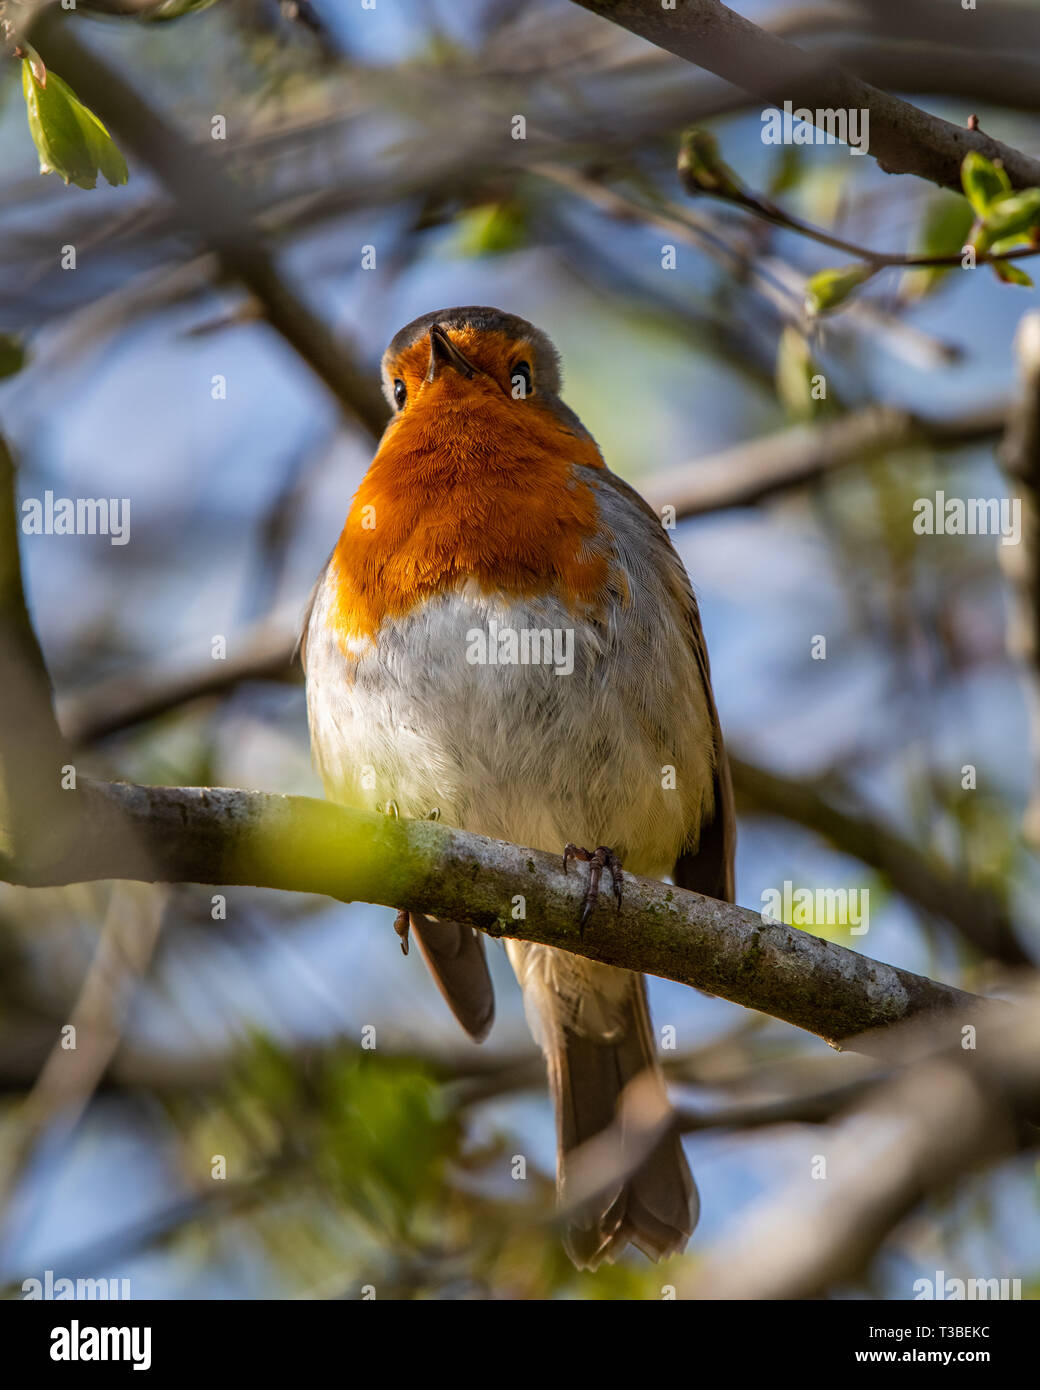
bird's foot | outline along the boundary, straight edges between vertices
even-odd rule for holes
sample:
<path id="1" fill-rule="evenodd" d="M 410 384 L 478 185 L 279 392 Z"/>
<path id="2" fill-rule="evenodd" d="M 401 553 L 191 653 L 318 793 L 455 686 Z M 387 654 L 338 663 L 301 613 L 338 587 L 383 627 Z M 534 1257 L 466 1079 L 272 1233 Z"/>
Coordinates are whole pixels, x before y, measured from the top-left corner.
<path id="1" fill-rule="evenodd" d="M 403 910 L 398 913 L 394 923 L 394 929 L 400 939 L 402 954 L 407 956 L 409 952 L 409 914 Z"/>
<path id="2" fill-rule="evenodd" d="M 621 862 L 610 847 L 600 846 L 593 852 L 569 842 L 565 847 L 563 855 L 563 870 L 566 875 L 568 862 L 572 860 L 589 863 L 589 880 L 583 903 L 580 921 L 580 927 L 583 932 L 588 919 L 598 903 L 600 881 L 604 868 L 609 869 L 616 903 L 619 910 L 622 902 L 623 878 Z"/>

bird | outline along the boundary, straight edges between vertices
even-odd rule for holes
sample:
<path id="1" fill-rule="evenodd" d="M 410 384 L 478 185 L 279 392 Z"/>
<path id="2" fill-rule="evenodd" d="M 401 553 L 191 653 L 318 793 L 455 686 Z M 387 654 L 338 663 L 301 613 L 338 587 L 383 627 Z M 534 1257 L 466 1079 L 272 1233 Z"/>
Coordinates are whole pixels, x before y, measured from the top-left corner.
<path id="1" fill-rule="evenodd" d="M 561 399 L 560 359 L 548 335 L 517 315 L 482 305 L 426 312 L 397 332 L 382 358 L 382 386 L 392 413 L 307 607 L 301 642 L 312 753 L 328 798 L 356 808 L 446 824 L 563 856 L 564 870 L 589 875 L 581 914 L 584 932 L 622 895 L 627 871 L 733 901 L 735 828 L 732 791 L 697 600 L 663 520 L 633 488 L 607 468 L 594 438 Z M 520 985 L 528 1024 L 545 1057 L 556 1122 L 557 1188 L 566 1218 L 564 1247 L 579 1270 L 615 1261 L 630 1244 L 655 1261 L 683 1250 L 696 1224 L 700 1201 L 675 1125 L 667 1122 L 648 1155 L 574 1202 L 582 1147 L 617 1123 L 621 1094 L 636 1081 L 671 1114 L 651 1026 L 644 976 L 544 945 L 509 938 L 504 945 Z M 448 1006 L 473 1040 L 483 1041 L 494 1019 L 494 995 L 481 932 L 413 911 L 397 918 L 404 950 L 412 933 Z M 612 891 L 599 898 L 604 873 Z"/>

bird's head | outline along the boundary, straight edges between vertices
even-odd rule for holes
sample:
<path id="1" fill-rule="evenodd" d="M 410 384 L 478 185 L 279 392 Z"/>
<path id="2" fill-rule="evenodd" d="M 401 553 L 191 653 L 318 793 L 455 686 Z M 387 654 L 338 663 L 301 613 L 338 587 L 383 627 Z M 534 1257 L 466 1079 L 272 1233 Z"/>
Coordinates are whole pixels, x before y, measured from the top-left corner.
<path id="1" fill-rule="evenodd" d="M 576 417 L 560 400 L 559 356 L 547 335 L 522 318 L 491 307 L 467 306 L 428 313 L 410 323 L 395 336 L 383 357 L 382 368 L 383 390 L 394 412 L 379 450 L 385 461 L 437 458 L 445 465 L 466 464 L 496 468 L 541 454 L 597 467 L 602 462 L 596 445 Z"/>
<path id="2" fill-rule="evenodd" d="M 546 335 L 523 319 L 494 308 L 471 306 L 431 312 L 406 325 L 394 338 L 384 356 L 382 366 L 383 390 L 396 416 L 427 416 L 430 412 L 461 405 L 472 408 L 503 407 L 516 415 L 520 408 L 536 401 L 543 409 L 557 401 L 560 385 L 558 354 Z"/>
<path id="3" fill-rule="evenodd" d="M 582 610 L 598 602 L 606 578 L 608 537 L 599 529 L 599 511 L 586 470 L 604 468 L 597 444 L 560 399 L 559 357 L 546 335 L 525 320 L 491 307 L 462 307 L 425 314 L 402 329 L 389 345 L 382 362 L 383 387 L 395 411 L 355 498 L 332 560 L 338 595 L 335 623 L 344 642 L 372 635 L 385 613 L 397 614 L 440 591 L 475 582 L 484 592 L 531 595 L 552 590 Z"/>

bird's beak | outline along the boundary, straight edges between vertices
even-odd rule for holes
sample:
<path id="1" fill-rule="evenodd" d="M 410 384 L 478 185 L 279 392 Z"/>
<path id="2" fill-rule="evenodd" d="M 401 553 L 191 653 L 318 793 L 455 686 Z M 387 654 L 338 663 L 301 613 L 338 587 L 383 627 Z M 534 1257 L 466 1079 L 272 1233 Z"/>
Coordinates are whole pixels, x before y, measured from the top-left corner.
<path id="1" fill-rule="evenodd" d="M 427 382 L 432 382 L 443 367 L 450 366 L 466 378 L 471 380 L 479 371 L 454 344 L 446 332 L 439 324 L 434 324 L 430 331 L 430 354 L 428 370 L 426 378 Z"/>

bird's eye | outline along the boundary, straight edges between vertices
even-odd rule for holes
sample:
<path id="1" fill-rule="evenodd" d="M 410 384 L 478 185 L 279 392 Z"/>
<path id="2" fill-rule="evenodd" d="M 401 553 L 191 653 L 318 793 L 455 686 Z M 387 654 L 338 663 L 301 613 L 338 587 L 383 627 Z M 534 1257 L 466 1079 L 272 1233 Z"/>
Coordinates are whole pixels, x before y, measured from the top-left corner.
<path id="1" fill-rule="evenodd" d="M 532 393 L 533 387 L 533 382 L 531 366 L 526 360 L 514 364 L 511 374 L 512 398 L 517 399 L 524 399 Z"/>
<path id="2" fill-rule="evenodd" d="M 400 379 L 395 379 L 393 392 L 394 400 L 398 410 L 404 407 L 407 397 L 407 389 L 405 383 Z"/>

